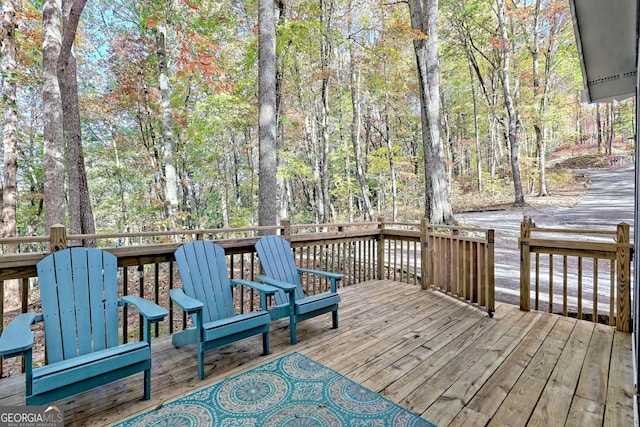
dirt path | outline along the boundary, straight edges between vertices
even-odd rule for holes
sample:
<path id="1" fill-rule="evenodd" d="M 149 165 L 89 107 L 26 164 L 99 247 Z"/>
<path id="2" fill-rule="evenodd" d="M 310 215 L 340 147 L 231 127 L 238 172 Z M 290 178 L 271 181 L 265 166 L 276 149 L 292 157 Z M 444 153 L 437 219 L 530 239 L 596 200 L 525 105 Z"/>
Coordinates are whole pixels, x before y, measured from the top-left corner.
<path id="1" fill-rule="evenodd" d="M 537 225 L 548 227 L 583 228 L 592 229 L 615 229 L 616 225 L 623 222 L 633 225 L 634 203 L 634 165 L 613 169 L 582 170 L 591 180 L 590 188 L 582 198 L 573 206 L 529 206 L 524 208 L 494 211 L 472 212 L 456 214 L 456 219 L 462 224 L 494 229 L 496 240 L 495 248 L 496 300 L 519 304 L 519 252 L 518 241 L 521 222 L 525 216 L 532 218 Z"/>

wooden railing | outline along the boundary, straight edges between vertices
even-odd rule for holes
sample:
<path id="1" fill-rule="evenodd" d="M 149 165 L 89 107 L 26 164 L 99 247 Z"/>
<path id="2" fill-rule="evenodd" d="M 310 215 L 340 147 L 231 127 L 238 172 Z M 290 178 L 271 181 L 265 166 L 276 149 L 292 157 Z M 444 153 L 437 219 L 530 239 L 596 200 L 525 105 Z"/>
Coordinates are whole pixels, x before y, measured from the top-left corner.
<path id="1" fill-rule="evenodd" d="M 616 230 L 586 230 L 537 227 L 531 219 L 525 218 L 521 225 L 520 249 L 521 253 L 520 274 L 520 306 L 522 310 L 531 310 L 531 296 L 534 300 L 533 309 L 538 310 L 545 309 L 550 312 L 615 325 L 619 331 L 627 332 L 631 331 L 631 263 L 634 246 L 630 244 L 629 225 L 623 223 L 618 225 Z"/>
<path id="2" fill-rule="evenodd" d="M 382 234 L 385 247 L 380 249 L 380 257 L 385 256 L 384 271 L 379 272 L 380 276 L 386 275 L 389 279 L 421 284 L 424 289 L 435 289 L 485 309 L 491 317 L 495 309 L 494 237 L 494 230 L 471 227 L 445 226 L 433 226 L 422 220 L 421 224 L 407 223 L 383 224 Z"/>
<path id="3" fill-rule="evenodd" d="M 35 267 L 38 261 L 49 253 L 48 248 L 59 250 L 85 240 L 94 240 L 102 247 L 117 256 L 120 269 L 121 293 L 139 295 L 155 301 L 169 310 L 170 314 L 167 320 L 156 325 L 155 336 L 171 333 L 188 326 L 188 318 L 168 299 L 169 289 L 180 285 L 172 254 L 183 242 L 198 239 L 212 239 L 226 249 L 230 277 L 252 280 L 260 273 L 254 246 L 261 234 L 279 234 L 287 238 L 291 243 L 298 266 L 342 273 L 346 276 L 339 286 L 347 286 L 376 279 L 387 279 L 441 290 L 476 305 L 485 306 L 491 314 L 494 308 L 493 293 L 493 245 L 481 250 L 477 249 L 452 258 L 440 257 L 434 249 L 434 239 L 444 240 L 441 231 L 430 228 L 426 221 L 419 223 L 387 223 L 382 220 L 368 223 L 292 225 L 286 219 L 279 226 L 246 228 L 136 233 L 121 233 L 86 235 L 68 235 L 64 226 L 53 226 L 48 236 L 21 238 L 0 239 L 0 244 L 12 243 L 24 248 L 44 247 L 48 250 L 0 256 L 0 279 L 3 285 L 0 306 L 4 321 L 0 328 L 19 313 L 38 309 L 39 299 Z M 250 288 L 241 288 L 234 292 L 235 303 L 240 311 L 251 311 L 259 307 L 259 297 Z M 124 338 L 140 335 L 137 312 L 133 311 L 124 314 L 121 324 Z M 20 283 L 18 308 L 6 307 L 7 285 L 16 278 Z M 444 276 L 438 273 L 429 275 L 423 264 L 441 268 L 443 262 L 452 262 L 447 271 L 465 268 L 465 274 Z M 324 291 L 329 283 L 302 277 L 308 296 Z M 468 238 L 457 232 L 451 241 L 460 242 Z M 44 363 L 44 354 L 34 355 L 35 363 Z M 486 275 L 474 273 L 462 265 L 474 266 L 474 271 L 487 271 Z M 0 360 L 0 376 L 3 375 L 3 362 Z M 36 336 L 42 339 L 42 331 L 36 331 Z M 493 233 L 477 229 L 476 233 Z M 422 251 L 422 247 L 430 247 L 431 251 Z"/>
<path id="4" fill-rule="evenodd" d="M 426 279 L 426 286 L 430 288 L 436 288 L 485 308 L 491 317 L 495 309 L 494 236 L 494 230 L 468 227 L 438 226 L 436 227 L 425 225 L 423 240 L 427 242 L 426 246 L 429 250 L 429 256 L 425 257 L 424 264 L 429 275 Z"/>

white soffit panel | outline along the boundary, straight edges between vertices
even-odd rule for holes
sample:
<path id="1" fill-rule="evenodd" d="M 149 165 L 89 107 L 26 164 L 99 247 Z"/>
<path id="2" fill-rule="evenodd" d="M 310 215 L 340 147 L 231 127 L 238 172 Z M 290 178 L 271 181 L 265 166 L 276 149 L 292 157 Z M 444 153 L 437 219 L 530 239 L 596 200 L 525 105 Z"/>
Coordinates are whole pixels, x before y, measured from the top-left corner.
<path id="1" fill-rule="evenodd" d="M 587 102 L 604 102 L 623 99 L 635 95 L 636 90 L 637 56 L 636 48 L 637 26 L 637 0 L 570 0 L 575 35 L 581 62 L 586 91 Z"/>

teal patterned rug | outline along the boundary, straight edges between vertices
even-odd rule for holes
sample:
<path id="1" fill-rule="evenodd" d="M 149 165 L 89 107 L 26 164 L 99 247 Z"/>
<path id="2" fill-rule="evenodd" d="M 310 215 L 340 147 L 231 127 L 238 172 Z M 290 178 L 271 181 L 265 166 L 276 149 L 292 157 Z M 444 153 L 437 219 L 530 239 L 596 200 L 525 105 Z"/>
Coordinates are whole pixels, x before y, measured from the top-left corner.
<path id="1" fill-rule="evenodd" d="M 151 411 L 128 420 L 117 426 L 154 427 L 190 427 L 195 426 L 246 427 L 260 427 L 347 426 L 422 426 L 435 427 L 431 423 L 374 392 L 346 378 L 335 371 L 299 353 L 293 353 L 166 404 L 160 409 Z"/>

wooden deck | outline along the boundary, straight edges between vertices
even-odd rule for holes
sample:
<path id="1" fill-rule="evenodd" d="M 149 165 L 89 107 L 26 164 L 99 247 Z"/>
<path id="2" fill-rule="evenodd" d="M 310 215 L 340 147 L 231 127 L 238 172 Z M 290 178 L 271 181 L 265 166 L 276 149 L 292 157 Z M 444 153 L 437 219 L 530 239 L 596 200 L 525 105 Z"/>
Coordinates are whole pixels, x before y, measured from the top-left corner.
<path id="1" fill-rule="evenodd" d="M 173 348 L 167 336 L 153 341 L 152 400 L 142 401 L 142 374 L 56 403 L 65 412 L 65 425 L 109 425 L 294 351 L 307 355 L 441 426 L 633 426 L 633 372 L 630 334 L 615 332 L 614 328 L 540 312 L 524 312 L 511 305 L 498 303 L 493 319 L 485 312 L 437 292 L 422 290 L 415 286 L 388 281 L 372 281 L 341 289 L 340 329 L 331 330 L 331 315 L 325 315 L 301 323 L 298 328 L 298 345 L 290 346 L 286 320 L 278 320 L 272 324 L 271 355 L 261 356 L 261 338 L 254 337 L 207 353 L 206 379 L 199 381 L 194 348 Z M 0 405 L 22 405 L 24 401 L 24 377 L 15 376 L 0 380 Z"/>

